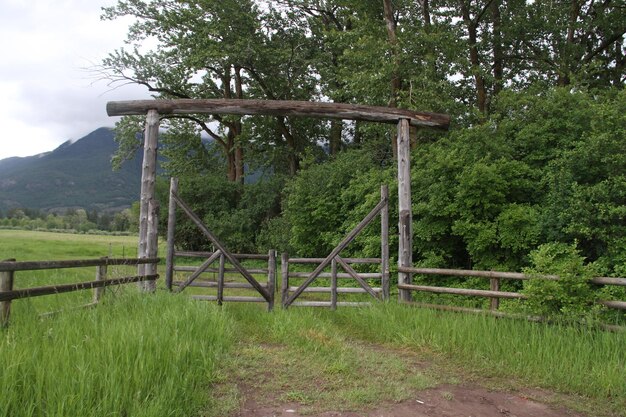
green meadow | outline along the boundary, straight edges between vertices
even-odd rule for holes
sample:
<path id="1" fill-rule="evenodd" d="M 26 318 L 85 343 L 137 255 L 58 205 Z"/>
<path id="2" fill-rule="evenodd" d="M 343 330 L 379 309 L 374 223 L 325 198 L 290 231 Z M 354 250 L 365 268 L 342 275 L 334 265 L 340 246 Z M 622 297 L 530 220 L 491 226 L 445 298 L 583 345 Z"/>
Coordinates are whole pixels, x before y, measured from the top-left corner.
<path id="1" fill-rule="evenodd" d="M 545 324 L 419 309 L 390 302 L 366 308 L 329 310 L 294 308 L 267 313 L 263 305 L 229 304 L 219 307 L 212 303 L 191 301 L 186 294 L 170 294 L 160 287 L 155 294 L 140 294 L 134 285 L 107 289 L 101 304 L 90 309 L 73 308 L 92 298 L 89 291 L 13 301 L 10 326 L 0 332 L 0 416 L 215 416 L 236 415 L 250 389 L 268 401 L 298 404 L 311 413 L 335 410 L 361 410 L 382 403 L 406 400 L 420 390 L 441 384 L 476 383 L 495 390 L 542 389 L 554 394 L 553 401 L 590 415 L 623 416 L 626 408 L 626 334 L 605 332 L 588 328 Z M 131 237 L 76 235 L 1 230 L 0 235 L 0 258 L 24 260 L 74 259 L 107 256 L 135 256 L 135 239 Z M 16 286 L 40 285 L 93 279 L 95 268 L 16 273 Z M 109 273 L 120 276 L 127 270 L 114 270 Z M 41 315 L 49 311 L 59 311 L 52 315 Z"/>

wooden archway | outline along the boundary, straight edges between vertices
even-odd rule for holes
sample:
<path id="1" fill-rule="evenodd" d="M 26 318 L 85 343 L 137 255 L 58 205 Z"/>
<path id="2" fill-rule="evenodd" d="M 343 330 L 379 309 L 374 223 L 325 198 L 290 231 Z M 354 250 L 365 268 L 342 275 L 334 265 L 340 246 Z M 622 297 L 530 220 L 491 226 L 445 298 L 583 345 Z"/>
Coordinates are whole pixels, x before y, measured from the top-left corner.
<path id="1" fill-rule="evenodd" d="M 448 129 L 450 122 L 449 115 L 426 112 L 420 112 L 403 109 L 334 103 L 293 101 L 237 100 L 216 99 L 212 100 L 180 99 L 178 100 L 156 100 L 116 101 L 107 103 L 107 112 L 108 116 L 146 115 L 141 189 L 138 258 L 152 258 L 157 256 L 157 222 L 155 211 L 156 152 L 158 139 L 159 119 L 161 115 L 184 114 L 218 114 L 241 115 L 296 116 L 366 121 L 397 124 L 398 185 L 399 217 L 398 223 L 399 229 L 398 267 L 412 267 L 412 222 L 410 176 L 410 149 L 409 126 Z M 411 284 L 411 273 L 399 272 L 398 280 L 399 284 Z M 411 301 L 410 291 L 399 289 L 400 301 Z M 149 265 L 145 267 L 156 269 L 156 265 Z M 145 269 L 144 273 L 156 273 Z"/>

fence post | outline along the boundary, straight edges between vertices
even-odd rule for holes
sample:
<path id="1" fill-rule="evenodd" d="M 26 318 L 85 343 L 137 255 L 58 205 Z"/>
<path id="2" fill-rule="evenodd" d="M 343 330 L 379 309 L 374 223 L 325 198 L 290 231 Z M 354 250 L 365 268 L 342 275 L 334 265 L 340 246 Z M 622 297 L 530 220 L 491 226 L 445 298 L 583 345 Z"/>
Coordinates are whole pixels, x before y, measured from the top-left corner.
<path id="1" fill-rule="evenodd" d="M 492 277 L 491 279 L 490 277 L 490 290 L 493 291 L 499 291 L 500 289 L 500 278 L 496 277 Z M 490 309 L 493 310 L 498 310 L 499 306 L 499 298 L 497 297 L 492 297 L 490 301 Z"/>
<path id="2" fill-rule="evenodd" d="M 95 281 L 102 281 L 106 280 L 107 272 L 107 267 L 106 262 L 104 265 L 100 265 L 96 267 L 96 272 Z M 98 304 L 105 291 L 105 286 L 100 288 L 94 288 L 93 293 L 93 303 Z M 100 258 L 105 261 L 109 258 L 106 257 Z"/>
<path id="3" fill-rule="evenodd" d="M 289 297 L 289 256 L 287 252 L 281 254 L 281 304 L 283 308 L 287 308 L 286 303 Z"/>
<path id="4" fill-rule="evenodd" d="M 150 205 L 155 203 L 155 191 L 158 137 L 159 121 L 159 113 L 155 110 L 149 110 L 146 116 L 146 120 L 144 138 L 144 151 L 142 167 L 140 202 L 139 235 L 138 254 L 138 258 L 156 257 L 157 251 L 156 246 L 150 249 L 150 241 L 155 240 L 158 228 L 157 220 L 154 216 L 150 220 Z M 138 265 L 138 275 L 146 275 L 151 272 L 156 272 L 156 265 Z M 142 281 L 138 283 L 139 288 L 145 291 L 155 291 L 156 284 L 153 280 L 148 283 Z"/>
<path id="5" fill-rule="evenodd" d="M 217 302 L 220 307 L 223 303 L 224 280 L 225 278 L 225 258 L 224 254 L 220 252 L 219 266 L 218 273 Z"/>
<path id="6" fill-rule="evenodd" d="M 270 296 L 270 300 L 268 303 L 268 311 L 272 311 L 274 307 L 275 296 L 276 282 L 276 250 L 269 250 L 268 257 L 268 280 L 267 285 Z"/>
<path id="7" fill-rule="evenodd" d="M 174 269 L 175 238 L 176 216 L 176 201 L 172 198 L 172 194 L 178 194 L 178 179 L 173 177 L 170 179 L 170 192 L 168 210 L 167 246 L 166 263 L 166 271 L 165 284 L 168 291 L 172 290 L 173 275 Z"/>
<path id="8" fill-rule="evenodd" d="M 157 230 L 158 226 L 159 204 L 157 200 L 150 200 L 149 205 L 149 209 L 147 243 L 147 250 L 146 257 L 151 258 L 156 258 L 158 254 L 158 237 Z M 143 286 L 142 287 L 145 292 L 156 292 L 156 280 L 150 280 L 148 281 L 142 281 Z M 157 263 L 152 263 L 150 264 L 146 264 L 144 269 L 145 275 L 153 275 L 157 274 Z"/>
<path id="9" fill-rule="evenodd" d="M 0 273 L 0 292 L 11 291 L 13 290 L 14 276 L 14 271 L 5 271 Z M 3 327 L 7 327 L 9 323 L 11 300 L 7 301 L 0 302 L 0 325 Z M 1 262 L 15 262 L 17 259 L 8 259 Z"/>
<path id="10" fill-rule="evenodd" d="M 331 310 L 336 310 L 337 306 L 337 270 L 337 263 L 336 259 L 333 259 L 331 263 Z"/>
<path id="11" fill-rule="evenodd" d="M 397 129 L 398 167 L 399 233 L 398 262 L 398 267 L 412 267 L 412 224 L 410 174 L 410 148 L 409 123 L 407 119 L 399 120 Z M 412 278 L 410 273 L 402 272 L 398 272 L 398 284 L 411 284 Z M 399 302 L 410 302 L 412 298 L 410 290 L 399 289 Z"/>
<path id="12" fill-rule="evenodd" d="M 385 301 L 389 300 L 389 222 L 389 210 L 388 185 L 381 185 L 381 199 L 385 201 L 386 204 L 381 211 L 381 276 L 382 298 Z"/>

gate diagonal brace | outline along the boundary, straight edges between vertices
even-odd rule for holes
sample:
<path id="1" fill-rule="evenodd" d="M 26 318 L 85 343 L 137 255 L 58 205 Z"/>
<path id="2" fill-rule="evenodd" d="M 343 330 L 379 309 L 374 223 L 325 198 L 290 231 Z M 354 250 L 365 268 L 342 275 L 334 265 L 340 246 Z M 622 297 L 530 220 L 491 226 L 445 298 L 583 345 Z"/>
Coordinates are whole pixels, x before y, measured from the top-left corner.
<path id="1" fill-rule="evenodd" d="M 181 292 L 188 286 L 198 277 L 222 254 L 221 251 L 218 250 L 212 254 L 203 264 L 199 266 L 197 270 L 191 275 L 188 278 L 183 284 L 181 284 L 176 292 L 179 293 Z"/>
<path id="2" fill-rule="evenodd" d="M 358 274 L 344 259 L 339 256 L 336 256 L 335 259 L 349 275 L 357 281 L 370 295 L 376 299 L 379 299 L 377 294 Z"/>
<path id="3" fill-rule="evenodd" d="M 178 205 L 203 233 L 219 250 L 237 270 L 254 288 L 268 303 L 272 302 L 271 296 L 269 292 L 257 282 L 254 278 L 224 246 L 210 230 L 206 227 L 202 221 L 182 199 L 175 193 L 171 193 L 171 197 L 175 200 Z"/>
<path id="4" fill-rule="evenodd" d="M 356 237 L 382 210 L 387 204 L 387 200 L 382 199 L 363 220 L 349 233 L 344 238 L 309 276 L 287 300 L 283 307 L 287 307 L 293 303 L 297 297 L 301 295 L 305 288 L 307 288 L 331 262 L 339 253 L 353 241 Z"/>

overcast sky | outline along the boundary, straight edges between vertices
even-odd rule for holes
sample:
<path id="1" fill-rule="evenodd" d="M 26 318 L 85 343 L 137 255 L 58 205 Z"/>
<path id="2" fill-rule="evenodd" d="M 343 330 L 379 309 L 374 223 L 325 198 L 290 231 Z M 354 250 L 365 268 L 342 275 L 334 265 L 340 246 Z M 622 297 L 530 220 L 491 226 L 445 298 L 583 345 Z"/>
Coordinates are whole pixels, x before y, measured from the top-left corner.
<path id="1" fill-rule="evenodd" d="M 136 86 L 121 87 L 112 91 L 105 81 L 97 81 L 91 68 L 110 52 L 122 46 L 130 21 L 100 21 L 101 7 L 115 4 L 116 0 L 0 0 L 0 159 L 13 156 L 28 156 L 52 150 L 68 139 L 78 139 L 101 126 L 113 126 L 117 119 L 106 116 L 105 106 L 107 101 L 149 98 L 146 89 Z"/>

